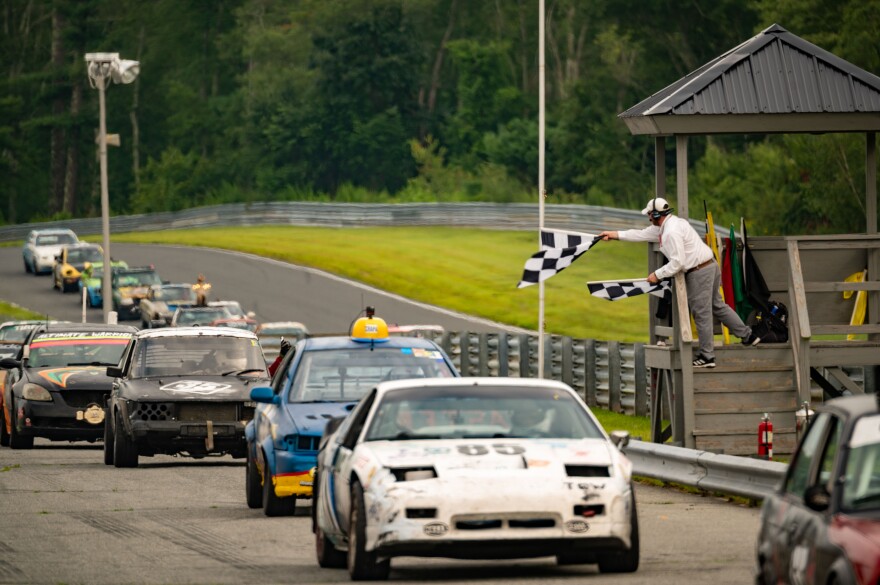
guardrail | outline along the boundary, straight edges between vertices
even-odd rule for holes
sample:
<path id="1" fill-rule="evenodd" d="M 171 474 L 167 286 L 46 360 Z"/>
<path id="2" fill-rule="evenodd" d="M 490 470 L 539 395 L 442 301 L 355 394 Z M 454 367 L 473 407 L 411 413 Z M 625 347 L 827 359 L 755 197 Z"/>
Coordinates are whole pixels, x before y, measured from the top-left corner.
<path id="1" fill-rule="evenodd" d="M 634 464 L 634 474 L 656 479 L 753 499 L 762 499 L 771 493 L 783 479 L 787 466 L 783 463 L 707 452 L 660 444 L 631 440 L 623 451 Z"/>
<path id="2" fill-rule="evenodd" d="M 291 202 L 262 202 L 230 204 L 193 208 L 180 211 L 110 217 L 110 229 L 113 233 L 218 227 L 281 225 L 344 227 L 450 226 L 513 230 L 538 230 L 538 205 L 521 203 L 412 203 L 388 204 Z M 546 204 L 545 209 L 545 227 L 592 233 L 608 229 L 618 230 L 646 226 L 645 217 L 637 211 L 598 206 Z M 23 240 L 31 229 L 63 227 L 72 229 L 79 235 L 102 234 L 101 217 L 47 222 L 0 226 L 0 241 Z M 703 221 L 690 220 L 699 233 L 706 232 Z"/>

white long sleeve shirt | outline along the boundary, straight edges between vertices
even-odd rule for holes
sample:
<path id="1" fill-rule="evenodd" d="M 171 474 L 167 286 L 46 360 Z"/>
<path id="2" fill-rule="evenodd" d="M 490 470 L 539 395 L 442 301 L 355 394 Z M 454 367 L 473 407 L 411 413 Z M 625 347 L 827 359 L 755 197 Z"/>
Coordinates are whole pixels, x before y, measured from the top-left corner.
<path id="1" fill-rule="evenodd" d="M 619 231 L 617 236 L 621 241 L 640 242 L 660 242 L 660 250 L 668 260 L 667 264 L 657 269 L 654 273 L 658 279 L 668 278 L 683 270 L 686 271 L 714 258 L 712 251 L 687 220 L 670 214 L 660 227 L 652 225 L 644 229 L 635 229 Z"/>

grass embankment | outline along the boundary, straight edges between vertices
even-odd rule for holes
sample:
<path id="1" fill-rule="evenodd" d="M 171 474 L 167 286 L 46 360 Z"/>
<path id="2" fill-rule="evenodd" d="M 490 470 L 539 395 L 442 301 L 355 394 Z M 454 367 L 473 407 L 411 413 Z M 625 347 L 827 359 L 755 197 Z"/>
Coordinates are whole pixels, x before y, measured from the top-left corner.
<path id="1" fill-rule="evenodd" d="M 37 320 L 46 319 L 46 315 L 34 312 L 13 303 L 10 303 L 0 300 L 0 321 L 15 320 Z"/>
<path id="2" fill-rule="evenodd" d="M 536 331 L 538 315 L 538 286 L 516 289 L 525 262 L 537 249 L 536 234 L 529 232 L 436 227 L 376 228 L 352 229 L 266 226 L 260 227 L 195 229 L 148 233 L 113 234 L 114 241 L 123 242 L 191 245 L 237 250 L 324 270 L 426 303 Z M 585 283 L 591 280 L 637 278 L 646 274 L 646 249 L 644 245 L 600 242 L 564 272 L 545 282 L 545 332 L 575 337 L 630 342 L 647 340 L 647 297 L 611 302 L 590 296 Z"/>

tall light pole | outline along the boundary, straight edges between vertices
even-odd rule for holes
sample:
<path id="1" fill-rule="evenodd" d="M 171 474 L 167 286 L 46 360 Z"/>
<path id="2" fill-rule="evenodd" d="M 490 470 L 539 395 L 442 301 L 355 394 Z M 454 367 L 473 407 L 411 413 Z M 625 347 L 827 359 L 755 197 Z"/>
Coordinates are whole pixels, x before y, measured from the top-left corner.
<path id="1" fill-rule="evenodd" d="M 111 278 L 112 268 L 110 251 L 109 226 L 109 197 L 108 188 L 105 90 L 109 81 L 128 84 L 135 80 L 139 72 L 139 61 L 121 60 L 118 53 L 87 53 L 85 57 L 90 84 L 99 90 L 99 133 L 98 137 L 100 170 L 103 249 L 104 260 L 102 290 L 103 314 L 103 321 L 108 324 L 112 307 L 112 291 Z"/>
<path id="2" fill-rule="evenodd" d="M 538 61 L 539 83 L 539 142 L 538 146 L 539 162 L 538 166 L 539 214 L 539 249 L 541 249 L 541 232 L 544 227 L 545 212 L 544 207 L 546 193 L 545 186 L 545 41 L 545 0 L 539 0 L 539 57 Z M 545 314 L 544 282 L 539 283 L 538 347 L 538 379 L 544 378 L 545 356 L 544 342 Z"/>

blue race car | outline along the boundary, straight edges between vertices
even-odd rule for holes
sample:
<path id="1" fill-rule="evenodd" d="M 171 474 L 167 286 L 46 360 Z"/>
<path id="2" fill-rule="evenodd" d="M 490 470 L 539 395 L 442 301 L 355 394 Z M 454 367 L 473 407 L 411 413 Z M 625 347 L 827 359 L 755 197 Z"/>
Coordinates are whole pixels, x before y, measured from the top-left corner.
<path id="1" fill-rule="evenodd" d="M 286 354 L 273 379 L 271 387 L 256 387 L 251 390 L 251 399 L 257 403 L 256 413 L 245 429 L 247 443 L 246 498 L 249 508 L 262 508 L 267 516 L 293 515 L 297 498 L 311 498 L 319 444 L 326 425 L 332 419 L 345 416 L 379 381 L 415 378 L 459 377 L 459 373 L 443 350 L 431 340 L 412 337 L 389 337 L 387 323 L 373 315 L 372 308 L 367 307 L 367 316 L 356 320 L 349 335 L 302 339 Z"/>
<path id="2" fill-rule="evenodd" d="M 86 263 L 80 277 L 78 286 L 81 293 L 84 287 L 87 293 L 87 303 L 89 307 L 103 307 L 103 301 L 102 291 L 103 281 L 103 262 Z M 129 267 L 124 261 L 113 261 L 111 264 L 112 269 Z"/>

